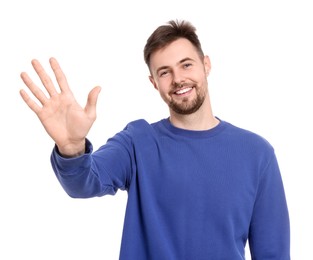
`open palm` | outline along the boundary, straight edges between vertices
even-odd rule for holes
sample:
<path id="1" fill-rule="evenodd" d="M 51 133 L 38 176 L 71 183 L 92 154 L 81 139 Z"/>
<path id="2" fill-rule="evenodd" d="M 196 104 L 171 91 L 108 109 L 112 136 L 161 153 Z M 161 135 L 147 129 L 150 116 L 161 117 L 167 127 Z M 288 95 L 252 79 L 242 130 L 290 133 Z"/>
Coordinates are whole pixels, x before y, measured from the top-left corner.
<path id="1" fill-rule="evenodd" d="M 21 73 L 21 77 L 25 84 L 36 98 L 40 102 L 41 106 L 36 102 L 23 90 L 20 91 L 21 96 L 30 109 L 35 112 L 47 132 L 56 143 L 61 153 L 67 155 L 74 155 L 81 152 L 84 148 L 85 143 L 85 139 L 90 129 L 96 118 L 96 106 L 98 95 L 100 91 L 100 87 L 95 87 L 90 91 L 85 108 L 81 107 L 76 100 L 68 85 L 65 75 L 59 65 L 55 58 L 51 58 L 49 61 L 59 86 L 60 92 L 56 89 L 51 79 L 37 60 L 32 60 L 32 65 L 48 93 L 49 97 L 37 86 L 25 72 Z"/>

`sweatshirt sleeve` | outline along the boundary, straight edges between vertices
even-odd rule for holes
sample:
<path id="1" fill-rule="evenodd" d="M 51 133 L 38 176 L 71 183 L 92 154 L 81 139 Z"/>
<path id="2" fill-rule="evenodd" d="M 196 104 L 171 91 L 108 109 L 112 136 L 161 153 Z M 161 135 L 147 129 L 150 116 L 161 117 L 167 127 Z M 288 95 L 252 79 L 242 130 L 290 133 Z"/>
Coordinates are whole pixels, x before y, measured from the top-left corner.
<path id="1" fill-rule="evenodd" d="M 265 259 L 290 260 L 290 228 L 289 217 L 283 184 L 277 160 L 274 154 L 271 160 L 263 172 L 260 177 L 258 189 L 249 233 L 249 243 L 252 259 L 256 259 L 260 260 Z"/>
<path id="2" fill-rule="evenodd" d="M 114 195 L 118 189 L 126 189 L 129 171 L 130 171 L 131 157 L 128 152 L 126 138 L 121 138 L 122 134 L 120 134 L 108 140 L 108 142 L 95 152 L 93 152 L 93 147 L 90 141 L 86 138 L 86 151 L 84 155 L 73 158 L 63 158 L 58 151 L 57 147 L 54 148 L 51 155 L 51 164 L 56 176 L 64 190 L 70 197 L 77 198 L 87 198 L 106 195 Z M 124 139 L 123 144 L 118 140 Z"/>

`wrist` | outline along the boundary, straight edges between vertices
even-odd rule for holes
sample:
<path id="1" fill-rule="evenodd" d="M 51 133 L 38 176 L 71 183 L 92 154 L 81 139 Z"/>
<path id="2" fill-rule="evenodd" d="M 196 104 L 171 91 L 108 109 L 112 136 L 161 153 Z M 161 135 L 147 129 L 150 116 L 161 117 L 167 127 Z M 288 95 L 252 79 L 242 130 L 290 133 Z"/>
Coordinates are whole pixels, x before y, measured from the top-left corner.
<path id="1" fill-rule="evenodd" d="M 71 158 L 78 157 L 84 154 L 85 154 L 86 148 L 86 141 L 84 140 L 85 141 L 75 144 L 69 144 L 65 146 L 60 146 L 56 144 L 59 153 L 62 157 L 67 158 Z"/>

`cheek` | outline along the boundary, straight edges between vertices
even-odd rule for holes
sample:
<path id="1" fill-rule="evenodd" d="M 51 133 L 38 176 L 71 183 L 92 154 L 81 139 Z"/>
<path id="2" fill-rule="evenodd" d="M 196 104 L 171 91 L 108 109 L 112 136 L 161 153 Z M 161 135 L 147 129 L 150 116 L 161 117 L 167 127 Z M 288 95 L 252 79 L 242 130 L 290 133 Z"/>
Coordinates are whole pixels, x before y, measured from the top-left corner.
<path id="1" fill-rule="evenodd" d="M 165 102 L 167 100 L 170 99 L 169 90 L 170 92 L 169 88 L 163 85 L 159 85 L 157 89 L 160 95 Z"/>
<path id="2" fill-rule="evenodd" d="M 172 88 L 173 82 L 172 77 L 168 76 L 163 78 L 162 78 L 156 83 L 158 83 L 158 87 L 161 89 L 166 90 L 170 90 Z"/>
<path id="3" fill-rule="evenodd" d="M 162 97 L 167 97 L 167 99 L 170 95 L 169 96 L 170 89 L 169 87 L 162 85 L 158 85 L 155 89 L 157 90 Z"/>
<path id="4" fill-rule="evenodd" d="M 200 84 L 198 85 L 203 85 L 203 86 L 207 85 L 207 76 L 205 72 L 204 73 L 200 73 L 197 75 L 197 79 L 195 80 Z"/>

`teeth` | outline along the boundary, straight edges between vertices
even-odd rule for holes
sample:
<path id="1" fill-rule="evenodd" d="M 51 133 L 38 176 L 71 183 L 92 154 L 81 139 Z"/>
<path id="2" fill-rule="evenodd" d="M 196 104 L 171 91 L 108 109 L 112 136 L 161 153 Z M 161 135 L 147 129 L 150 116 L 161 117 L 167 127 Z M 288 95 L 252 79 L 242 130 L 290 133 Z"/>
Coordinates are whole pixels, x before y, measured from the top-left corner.
<path id="1" fill-rule="evenodd" d="M 180 90 L 179 90 L 174 93 L 178 94 L 183 94 L 191 90 L 193 88 L 185 88 Z"/>

